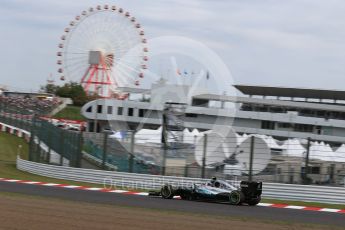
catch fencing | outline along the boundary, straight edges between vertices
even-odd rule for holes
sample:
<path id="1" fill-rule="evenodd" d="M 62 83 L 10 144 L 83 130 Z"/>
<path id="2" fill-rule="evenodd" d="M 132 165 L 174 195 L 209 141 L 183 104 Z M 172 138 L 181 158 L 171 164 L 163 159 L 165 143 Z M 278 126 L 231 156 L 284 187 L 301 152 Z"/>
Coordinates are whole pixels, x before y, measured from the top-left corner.
<path id="1" fill-rule="evenodd" d="M 18 157 L 17 162 L 17 168 L 20 170 L 43 176 L 60 179 L 70 180 L 84 182 L 99 184 L 103 184 L 107 188 L 119 188 L 148 189 L 159 189 L 162 184 L 169 183 L 178 186 L 187 186 L 193 183 L 203 183 L 208 179 L 185 177 L 167 176 L 144 174 L 131 173 L 111 171 L 86 169 L 45 164 L 24 160 Z M 266 198 L 320 202 L 340 204 L 345 204 L 345 188 L 335 187 L 317 186 L 275 183 L 264 183 L 263 192 L 263 197 Z M 7 125 L 1 128 L 7 130 L 8 132 L 29 138 L 30 133 Z M 84 152 L 84 157 L 87 156 L 102 165 L 102 161 Z M 239 181 L 235 180 L 228 180 L 228 182 L 238 186 Z M 106 163 L 106 165 L 111 170 L 111 165 Z M 40 143 L 41 148 L 45 143 Z"/>
<path id="2" fill-rule="evenodd" d="M 112 171 L 96 170 L 68 167 L 51 165 L 28 161 L 22 159 L 18 157 L 17 160 L 17 169 L 38 175 L 61 179 L 99 184 L 103 184 L 105 188 L 113 189 L 118 188 L 146 189 L 147 190 L 158 189 L 164 184 L 169 183 L 178 186 L 187 186 L 196 183 L 204 183 L 207 179 L 166 176 L 129 173 L 118 172 Z M 311 186 L 290 184 L 268 183 L 263 183 L 263 198 L 281 199 L 290 200 L 331 203 L 338 204 L 345 204 L 345 188 L 320 186 Z M 238 186 L 239 182 L 237 181 L 228 181 L 228 182 Z"/>
<path id="3" fill-rule="evenodd" d="M 224 142 L 225 146 L 233 146 L 228 153 L 223 153 L 221 147 L 208 136 L 208 140 L 205 135 L 193 136 L 184 136 L 184 143 L 178 146 L 170 146 L 166 152 L 160 144 L 161 140 L 158 132 L 151 134 L 124 132 L 118 136 L 114 135 L 110 136 L 106 133 L 84 133 L 84 149 L 93 156 L 116 166 L 118 171 L 139 173 L 169 175 L 175 176 L 208 178 L 214 176 L 225 179 L 239 179 L 243 180 L 250 179 L 276 183 L 329 185 L 336 186 L 345 186 L 345 145 L 331 148 L 327 145 L 315 142 L 311 139 L 307 139 L 300 142 L 295 138 L 275 145 L 269 149 L 264 141 L 259 137 L 255 136 L 226 138 Z M 243 165 L 239 165 L 239 158 Z M 224 160 L 226 154 L 230 155 Z M 162 169 L 165 165 L 164 174 Z"/>
<path id="4" fill-rule="evenodd" d="M 53 158 L 58 154 L 60 159 L 56 161 L 54 158 L 54 163 L 63 165 L 66 160 L 68 161 L 71 166 L 77 167 L 81 167 L 82 149 L 82 134 L 78 132 L 66 130 L 55 126 L 49 122 L 40 118 L 34 114 L 24 118 L 23 115 L 7 113 L 2 110 L 1 103 L 0 105 L 0 127 L 3 131 L 19 135 L 23 133 L 28 141 L 29 143 L 29 160 L 44 163 L 52 163 Z"/>
<path id="5" fill-rule="evenodd" d="M 209 178 L 213 176 L 224 179 L 251 180 L 249 179 L 277 183 L 329 185 L 336 186 L 345 186 L 345 145 L 321 143 L 308 139 L 303 140 L 291 139 L 280 141 L 257 135 L 245 135 L 229 136 L 221 143 L 217 142 L 217 135 L 189 132 L 184 130 L 182 136 L 173 136 L 182 142 L 171 142 L 166 146 L 161 144 L 161 133 L 158 129 L 150 132 L 134 131 L 121 131 L 116 134 L 102 133 L 92 133 L 73 131 L 59 128 L 31 113 L 22 113 L 23 111 L 10 111 L 7 107 L 0 103 L 0 122 L 7 125 L 1 128 L 7 132 L 11 132 L 11 128 L 6 128 L 9 125 L 17 130 L 21 129 L 31 133 L 29 160 L 42 163 L 52 163 L 61 165 L 68 164 L 74 167 L 83 167 L 82 158 L 105 170 L 115 170 L 121 172 L 190 177 L 195 178 Z M 42 146 L 46 147 L 42 152 Z M 88 153 L 83 155 L 82 151 Z"/>

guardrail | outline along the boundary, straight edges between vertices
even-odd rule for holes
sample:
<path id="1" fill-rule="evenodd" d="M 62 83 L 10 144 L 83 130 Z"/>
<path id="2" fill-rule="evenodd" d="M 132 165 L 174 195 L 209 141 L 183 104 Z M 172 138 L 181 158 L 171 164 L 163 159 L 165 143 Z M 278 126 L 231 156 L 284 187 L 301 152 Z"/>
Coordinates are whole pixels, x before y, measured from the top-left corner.
<path id="1" fill-rule="evenodd" d="M 0 131 L 3 132 L 7 132 L 13 135 L 17 135 L 16 136 L 25 138 L 26 141 L 29 141 L 30 135 L 31 135 L 30 132 L 27 131 L 4 123 L 0 122 Z"/>
<path id="2" fill-rule="evenodd" d="M 169 183 L 176 185 L 185 186 L 195 183 L 201 183 L 207 181 L 207 179 L 165 176 L 142 174 L 127 173 L 111 171 L 97 170 L 50 165 L 33 162 L 24 160 L 18 157 L 17 160 L 17 168 L 20 170 L 43 176 L 61 179 L 99 184 L 103 184 L 108 188 L 114 188 L 151 189 L 159 189 L 162 184 Z M 313 186 L 289 184 L 269 183 L 264 183 L 263 188 L 263 197 L 266 198 L 305 201 L 341 204 L 345 204 L 345 188 L 337 187 Z M 228 182 L 237 185 L 238 185 L 238 181 L 230 181 Z"/>

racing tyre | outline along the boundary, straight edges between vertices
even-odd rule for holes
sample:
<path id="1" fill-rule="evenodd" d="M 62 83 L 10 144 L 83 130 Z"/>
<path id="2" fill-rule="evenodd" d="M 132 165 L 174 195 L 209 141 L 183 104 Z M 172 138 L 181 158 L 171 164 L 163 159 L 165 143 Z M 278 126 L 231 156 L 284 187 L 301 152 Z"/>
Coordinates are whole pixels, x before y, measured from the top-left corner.
<path id="1" fill-rule="evenodd" d="M 172 186 L 167 184 L 168 185 L 164 185 L 161 189 L 161 196 L 165 199 L 172 199 L 174 196 L 173 190 Z"/>
<path id="2" fill-rule="evenodd" d="M 241 191 L 235 190 L 231 192 L 229 196 L 229 201 L 231 205 L 239 205 L 243 202 L 244 198 L 244 194 Z"/>
<path id="3" fill-rule="evenodd" d="M 258 198 L 252 198 L 252 199 L 248 201 L 248 205 L 253 206 L 258 205 L 256 204 L 260 203 L 261 199 L 261 196 L 256 197 Z"/>

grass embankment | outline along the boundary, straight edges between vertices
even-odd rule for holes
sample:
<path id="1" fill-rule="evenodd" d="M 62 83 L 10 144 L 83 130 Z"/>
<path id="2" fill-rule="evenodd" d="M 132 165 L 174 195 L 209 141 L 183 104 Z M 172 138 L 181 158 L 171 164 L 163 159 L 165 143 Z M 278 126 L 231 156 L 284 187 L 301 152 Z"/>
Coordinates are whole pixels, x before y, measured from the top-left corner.
<path id="1" fill-rule="evenodd" d="M 81 107 L 69 105 L 68 106 L 53 116 L 53 118 L 62 119 L 77 120 L 84 121 L 86 120 L 85 117 L 82 116 L 80 111 L 81 109 Z"/>
<path id="2" fill-rule="evenodd" d="M 44 182 L 48 182 L 61 184 L 65 184 L 85 186 L 92 187 L 103 187 L 103 185 L 92 184 L 72 181 L 62 180 L 39 176 L 21 171 L 16 169 L 16 158 L 18 150 L 18 146 L 21 145 L 21 159 L 28 159 L 28 144 L 22 139 L 6 133 L 0 132 L 0 178 L 14 179 L 35 181 Z M 261 201 L 267 203 L 297 205 L 302 206 L 321 207 L 326 208 L 345 209 L 345 205 L 335 204 L 328 204 L 313 202 L 292 201 L 268 199 L 264 199 Z"/>
<path id="3" fill-rule="evenodd" d="M 19 150 L 18 146 L 21 145 L 22 147 L 20 153 L 21 159 L 28 159 L 28 151 L 29 147 L 27 143 L 22 139 L 4 132 L 0 132 L 0 178 L 26 180 L 42 182 L 48 182 L 62 184 L 66 184 L 83 186 L 94 187 L 103 187 L 103 185 L 99 185 L 95 184 L 78 182 L 72 181 L 62 180 L 45 177 L 39 176 L 18 170 L 16 168 L 16 157 Z"/>

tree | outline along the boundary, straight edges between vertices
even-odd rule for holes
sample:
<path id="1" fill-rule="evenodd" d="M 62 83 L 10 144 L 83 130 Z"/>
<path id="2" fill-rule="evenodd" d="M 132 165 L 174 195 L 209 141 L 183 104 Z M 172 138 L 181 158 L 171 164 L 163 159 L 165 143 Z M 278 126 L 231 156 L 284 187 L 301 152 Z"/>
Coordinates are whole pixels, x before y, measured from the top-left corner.
<path id="1" fill-rule="evenodd" d="M 56 94 L 56 92 L 59 88 L 59 86 L 54 84 L 49 83 L 45 85 L 40 87 L 40 90 L 46 93 L 55 94 Z"/>
<path id="2" fill-rule="evenodd" d="M 67 97 L 72 99 L 75 106 L 81 106 L 83 105 L 89 101 L 88 97 L 86 93 L 81 85 L 75 82 L 69 82 L 71 83 L 66 83 L 66 84 L 58 88 L 56 92 L 56 95 L 62 97 Z"/>
<path id="3" fill-rule="evenodd" d="M 51 93 L 57 95 L 55 96 L 70 98 L 73 100 L 73 104 L 77 106 L 82 106 L 86 103 L 90 101 L 98 99 L 100 97 L 97 94 L 87 95 L 80 83 L 74 82 L 68 82 L 70 83 L 66 83 L 62 86 L 60 86 L 49 83 L 46 85 L 40 87 L 41 91 L 48 93 Z"/>

